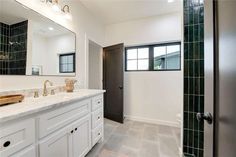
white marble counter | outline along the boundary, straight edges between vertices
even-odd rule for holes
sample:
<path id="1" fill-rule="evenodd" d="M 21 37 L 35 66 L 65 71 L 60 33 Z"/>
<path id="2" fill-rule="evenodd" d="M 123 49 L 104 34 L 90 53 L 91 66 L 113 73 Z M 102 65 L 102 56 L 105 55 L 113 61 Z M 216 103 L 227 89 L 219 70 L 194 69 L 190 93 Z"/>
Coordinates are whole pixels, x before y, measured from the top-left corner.
<path id="1" fill-rule="evenodd" d="M 101 94 L 105 92 L 104 90 L 97 90 L 83 89 L 79 89 L 72 93 L 58 93 L 55 95 L 49 95 L 45 97 L 34 98 L 32 97 L 26 97 L 23 102 L 14 104 L 12 104 L 0 107 L 0 123 L 15 119 L 32 114 L 57 107 L 65 105 L 71 102 L 82 100 L 91 97 Z"/>

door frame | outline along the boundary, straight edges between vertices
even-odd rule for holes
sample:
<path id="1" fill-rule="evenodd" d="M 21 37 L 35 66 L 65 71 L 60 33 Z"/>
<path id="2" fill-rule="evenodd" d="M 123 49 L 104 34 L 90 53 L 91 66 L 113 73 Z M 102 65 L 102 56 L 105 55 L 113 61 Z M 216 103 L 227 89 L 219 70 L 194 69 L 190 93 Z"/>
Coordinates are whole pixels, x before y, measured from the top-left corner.
<path id="1" fill-rule="evenodd" d="M 101 50 L 102 52 L 100 53 L 103 53 L 103 49 L 104 45 L 99 42 L 98 42 L 91 37 L 89 36 L 85 33 L 84 39 L 85 41 L 85 51 L 86 53 L 84 57 L 86 58 L 84 58 L 85 60 L 85 68 L 84 66 L 85 73 L 84 84 L 84 88 L 89 88 L 89 41 L 91 41 L 95 43 L 100 46 L 101 46 L 102 49 Z M 103 57 L 99 58 L 101 59 L 102 64 L 101 66 L 103 66 L 103 61 Z M 101 74 L 102 78 L 103 76 L 103 71 Z M 103 67 L 100 68 L 102 69 L 100 70 L 103 70 Z"/>

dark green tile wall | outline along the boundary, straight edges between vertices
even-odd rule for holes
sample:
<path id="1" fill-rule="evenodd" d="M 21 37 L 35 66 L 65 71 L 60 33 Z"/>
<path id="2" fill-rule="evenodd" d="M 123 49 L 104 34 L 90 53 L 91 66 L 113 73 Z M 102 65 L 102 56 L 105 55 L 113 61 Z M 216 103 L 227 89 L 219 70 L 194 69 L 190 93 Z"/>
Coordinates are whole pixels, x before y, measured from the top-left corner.
<path id="1" fill-rule="evenodd" d="M 28 21 L 25 21 L 11 25 L 9 25 L 2 23 L 0 23 L 0 74 L 1 74 L 10 75 L 8 74 L 17 75 L 25 75 L 26 68 L 27 40 L 27 33 Z M 10 43 L 14 43 L 15 44 L 10 44 Z"/>
<path id="2" fill-rule="evenodd" d="M 204 0 L 184 0 L 184 129 L 183 150 L 185 157 L 203 157 L 204 126 L 202 122 L 198 122 L 195 115 L 199 112 L 204 112 Z"/>

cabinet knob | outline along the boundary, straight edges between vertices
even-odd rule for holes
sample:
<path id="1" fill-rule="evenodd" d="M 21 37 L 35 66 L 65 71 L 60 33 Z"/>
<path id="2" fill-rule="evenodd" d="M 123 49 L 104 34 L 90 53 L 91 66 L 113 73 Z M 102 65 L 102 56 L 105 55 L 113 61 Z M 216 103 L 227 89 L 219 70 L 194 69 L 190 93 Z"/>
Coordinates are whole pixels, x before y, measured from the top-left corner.
<path id="1" fill-rule="evenodd" d="M 6 141 L 3 145 L 3 147 L 7 147 L 12 143 L 10 141 Z"/>
<path id="2" fill-rule="evenodd" d="M 77 128 L 75 128 L 75 131 L 77 131 Z"/>
<path id="3" fill-rule="evenodd" d="M 102 102 L 98 101 L 98 105 L 99 104 Z"/>
<path id="4" fill-rule="evenodd" d="M 98 133 L 98 137 L 99 136 L 102 134 Z"/>
<path id="5" fill-rule="evenodd" d="M 72 129 L 71 134 L 74 132 Z"/>
<path id="6" fill-rule="evenodd" d="M 100 117 L 100 115 L 98 118 L 99 121 Z"/>

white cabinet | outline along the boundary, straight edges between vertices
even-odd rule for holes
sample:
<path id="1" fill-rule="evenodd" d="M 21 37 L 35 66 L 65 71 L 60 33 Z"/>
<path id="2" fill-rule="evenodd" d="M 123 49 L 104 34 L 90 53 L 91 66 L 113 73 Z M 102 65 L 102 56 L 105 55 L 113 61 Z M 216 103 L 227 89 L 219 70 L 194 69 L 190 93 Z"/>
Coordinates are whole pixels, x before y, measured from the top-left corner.
<path id="1" fill-rule="evenodd" d="M 33 147 L 30 147 L 24 150 L 13 155 L 10 156 L 12 157 L 36 157 L 36 153 L 34 145 Z"/>
<path id="2" fill-rule="evenodd" d="M 54 109 L 51 109 L 16 120 L 9 123 L 5 122 L 3 126 L 0 122 L 0 157 L 84 157 L 99 140 L 103 138 L 103 95 L 97 95 L 97 96 L 85 98 L 81 100 L 69 103 L 62 107 L 58 107 Z"/>
<path id="3" fill-rule="evenodd" d="M 86 155 L 89 151 L 91 147 L 91 120 L 90 115 L 89 115 L 84 118 L 74 123 L 73 126 L 74 129 L 72 141 L 73 141 L 73 157 L 82 157 Z"/>
<path id="4" fill-rule="evenodd" d="M 41 141 L 39 145 L 40 151 L 40 157 L 82 157 L 86 155 L 89 152 L 91 143 L 91 130 L 90 125 L 91 127 L 91 122 L 90 115 L 88 115 L 76 121 L 68 126 L 53 134 L 49 137 Z"/>
<path id="5" fill-rule="evenodd" d="M 41 138 L 65 126 L 82 117 L 87 115 L 90 111 L 91 103 L 90 99 L 82 101 L 71 103 L 64 107 L 48 112 L 39 116 L 39 134 L 40 138 Z"/>
<path id="6" fill-rule="evenodd" d="M 20 122 L 14 123 L 4 127 L 0 128 L 0 156 L 3 157 L 7 156 L 5 157 L 11 156 L 31 145 L 35 142 L 35 123 L 34 119 L 27 119 L 29 120 L 24 120 Z"/>
<path id="7" fill-rule="evenodd" d="M 40 142 L 39 147 L 39 156 L 42 157 L 72 157 L 72 153 L 71 155 L 72 149 L 71 150 L 72 144 L 72 127 L 70 126 L 68 127 L 66 127 L 57 132 L 53 134 L 48 138 L 45 139 Z"/>

